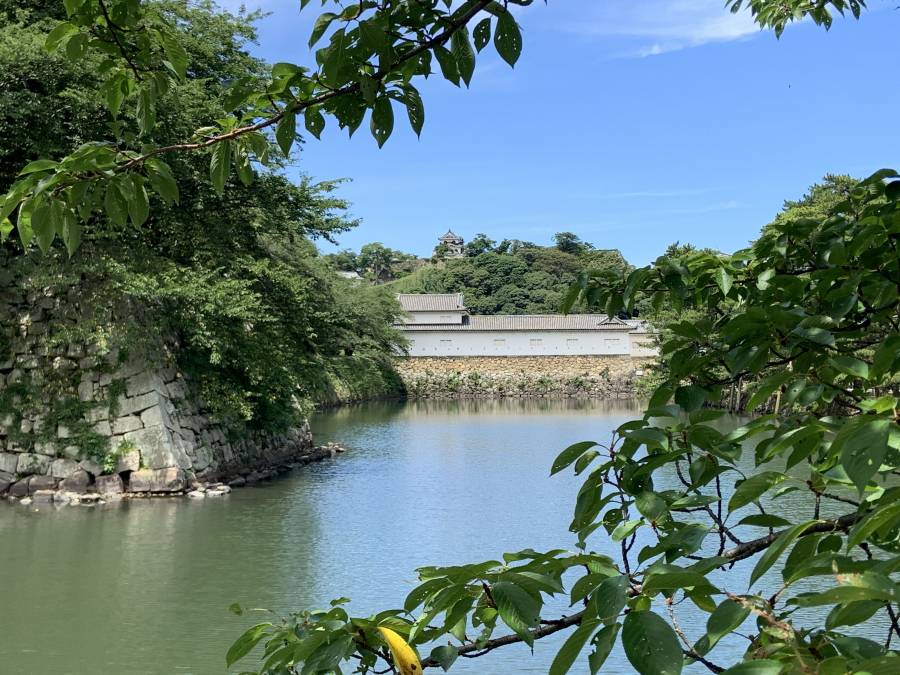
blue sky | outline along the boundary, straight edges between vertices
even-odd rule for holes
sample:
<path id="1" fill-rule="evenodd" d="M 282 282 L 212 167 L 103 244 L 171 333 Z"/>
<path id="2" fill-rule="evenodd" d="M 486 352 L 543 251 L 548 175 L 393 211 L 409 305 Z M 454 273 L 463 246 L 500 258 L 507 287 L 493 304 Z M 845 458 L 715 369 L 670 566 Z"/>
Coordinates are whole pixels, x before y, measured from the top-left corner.
<path id="1" fill-rule="evenodd" d="M 340 191 L 363 224 L 340 238 L 341 247 L 357 248 L 370 240 L 422 255 L 429 254 L 438 236 L 450 228 L 467 238 L 483 231 L 494 239 L 515 238 L 548 244 L 556 231 L 570 230 L 600 248 L 619 248 L 634 264 L 647 264 L 674 240 L 731 251 L 746 245 L 788 198 L 798 197 L 826 172 L 866 175 L 884 166 L 900 166 L 897 136 L 889 127 L 893 111 L 900 109 L 900 91 L 891 78 L 900 20 L 895 1 L 874 0 L 860 21 L 837 19 L 830 33 L 807 22 L 792 27 L 777 41 L 771 33 L 758 31 L 748 16 L 728 14 L 722 0 L 552 0 L 517 13 L 525 40 L 521 61 L 511 70 L 489 47 L 480 56 L 470 90 L 458 89 L 438 76 L 421 85 L 427 116 L 421 139 L 417 139 L 398 109 L 394 135 L 380 151 L 364 124 L 351 140 L 332 122 L 319 141 L 309 138 L 294 169 L 319 179 L 352 178 Z M 301 15 L 298 0 L 250 0 L 245 4 L 272 12 L 260 25 L 260 43 L 253 51 L 269 61 L 313 62 L 306 45 L 310 23 L 321 9 L 313 1 Z M 323 252 L 336 250 L 324 242 Z"/>

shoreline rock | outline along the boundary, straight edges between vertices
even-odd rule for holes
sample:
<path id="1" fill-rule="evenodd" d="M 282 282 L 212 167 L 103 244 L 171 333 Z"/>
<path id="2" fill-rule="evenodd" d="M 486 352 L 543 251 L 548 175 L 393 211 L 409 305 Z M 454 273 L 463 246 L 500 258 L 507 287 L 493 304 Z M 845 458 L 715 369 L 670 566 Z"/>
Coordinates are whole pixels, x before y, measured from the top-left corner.
<path id="1" fill-rule="evenodd" d="M 185 497 L 191 501 L 227 496 L 234 488 L 251 486 L 257 483 L 273 479 L 312 463 L 332 458 L 347 451 L 341 445 L 330 442 L 325 445 L 310 448 L 293 457 L 292 461 L 256 470 L 246 469 L 236 475 L 222 477 L 218 480 L 201 481 L 181 469 L 142 469 L 114 474 L 94 476 L 89 473 L 82 471 L 89 479 L 79 476 L 78 482 L 66 484 L 66 480 L 60 481 L 51 487 L 44 487 L 45 481 L 39 481 L 33 490 L 31 484 L 37 476 L 29 476 L 10 484 L 0 493 L 8 502 L 24 506 L 52 504 L 58 506 L 95 505 L 139 499 L 167 497 Z"/>

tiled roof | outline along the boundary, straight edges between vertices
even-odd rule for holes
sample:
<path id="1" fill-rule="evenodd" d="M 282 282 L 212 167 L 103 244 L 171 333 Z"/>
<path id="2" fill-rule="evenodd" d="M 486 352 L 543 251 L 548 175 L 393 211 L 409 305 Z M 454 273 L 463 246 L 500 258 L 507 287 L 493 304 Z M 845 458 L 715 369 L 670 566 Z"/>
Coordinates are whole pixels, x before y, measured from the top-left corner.
<path id="1" fill-rule="evenodd" d="M 398 294 L 397 297 L 404 311 L 410 312 L 433 311 L 457 311 L 465 309 L 463 295 L 459 293 L 453 294 Z"/>
<path id="2" fill-rule="evenodd" d="M 556 330 L 565 331 L 580 330 L 631 331 L 633 327 L 627 323 L 615 318 L 610 319 L 605 315 L 585 314 L 575 315 L 471 315 L 464 317 L 462 324 L 406 324 L 402 327 L 404 331 L 501 331 L 538 330 Z"/>
<path id="3" fill-rule="evenodd" d="M 462 238 L 451 230 L 449 230 L 446 234 L 439 238 L 439 241 L 461 241 Z"/>

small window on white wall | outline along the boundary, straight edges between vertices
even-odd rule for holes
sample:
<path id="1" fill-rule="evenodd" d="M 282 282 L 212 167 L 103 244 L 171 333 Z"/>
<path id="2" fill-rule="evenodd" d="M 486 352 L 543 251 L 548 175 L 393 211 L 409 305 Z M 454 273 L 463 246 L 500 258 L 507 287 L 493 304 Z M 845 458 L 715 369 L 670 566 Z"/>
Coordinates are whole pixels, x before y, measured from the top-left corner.
<path id="1" fill-rule="evenodd" d="M 579 341 L 578 338 L 566 338 L 566 343 L 568 347 L 573 347 L 577 346 Z"/>
<path id="2" fill-rule="evenodd" d="M 505 339 L 495 339 L 494 338 L 493 343 L 495 347 L 503 347 L 507 344 Z"/>
<path id="3" fill-rule="evenodd" d="M 543 340 L 540 338 L 532 338 L 530 339 L 529 340 L 529 344 L 534 347 L 535 346 L 540 346 L 543 344 Z"/>
<path id="4" fill-rule="evenodd" d="M 442 339 L 440 340 L 441 346 L 450 346 L 452 343 L 452 339 Z"/>
<path id="5" fill-rule="evenodd" d="M 441 315 L 440 317 L 440 321 L 444 323 L 447 323 L 452 322 L 453 318 L 452 316 L 446 315 Z"/>

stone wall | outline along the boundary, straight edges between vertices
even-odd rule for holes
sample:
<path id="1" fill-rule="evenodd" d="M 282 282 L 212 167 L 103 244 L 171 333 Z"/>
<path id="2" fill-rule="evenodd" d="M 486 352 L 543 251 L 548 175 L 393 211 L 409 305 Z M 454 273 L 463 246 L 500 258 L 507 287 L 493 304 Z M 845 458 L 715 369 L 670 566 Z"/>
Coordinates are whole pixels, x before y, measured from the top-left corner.
<path id="1" fill-rule="evenodd" d="M 174 367 L 163 346 L 153 356 L 127 357 L 115 350 L 106 352 L 97 346 L 97 340 L 78 339 L 78 299 L 77 288 L 61 295 L 50 291 L 28 293 L 12 288 L 0 289 L 0 494 L 20 498 L 51 493 L 119 495 L 124 494 L 173 494 L 218 481 L 246 482 L 329 453 L 314 451 L 308 426 L 278 435 L 256 432 L 230 433 L 211 417 L 188 378 Z"/>
<path id="2" fill-rule="evenodd" d="M 518 357 L 414 357 L 399 359 L 394 366 L 403 380 L 409 398 L 524 397 L 632 398 L 635 394 L 637 380 L 654 359 L 625 356 L 522 356 Z"/>

